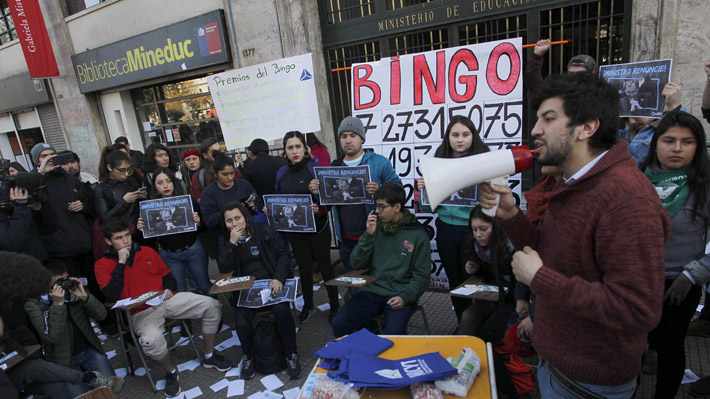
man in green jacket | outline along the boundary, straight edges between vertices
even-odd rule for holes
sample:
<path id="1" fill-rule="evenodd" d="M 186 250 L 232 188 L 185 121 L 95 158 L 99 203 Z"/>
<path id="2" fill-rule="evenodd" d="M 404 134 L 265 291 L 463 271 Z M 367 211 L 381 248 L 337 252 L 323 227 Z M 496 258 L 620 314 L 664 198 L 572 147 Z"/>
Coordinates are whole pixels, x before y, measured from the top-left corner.
<path id="1" fill-rule="evenodd" d="M 67 367 L 83 371 L 95 371 L 111 376 L 116 375 L 91 324 L 91 319 L 99 321 L 107 317 L 106 308 L 98 299 L 86 291 L 81 281 L 75 277 L 69 277 L 65 265 L 57 261 L 49 261 L 44 264 L 52 276 L 50 293 L 37 298 L 29 299 L 25 304 L 25 309 L 34 327 L 38 331 L 46 360 Z M 77 390 L 71 394 L 78 396 L 88 391 L 88 387 L 84 383 L 75 385 L 68 384 L 71 390 Z M 76 283 L 67 293 L 61 284 L 71 284 Z"/>
<path id="2" fill-rule="evenodd" d="M 369 213 L 366 223 L 366 228 L 352 252 L 350 260 L 353 268 L 357 269 L 370 268 L 370 273 L 375 279 L 372 283 L 361 288 L 334 317 L 331 324 L 335 337 L 340 337 L 358 330 L 379 313 L 383 313 L 384 321 L 384 334 L 405 335 L 407 324 L 416 307 L 418 299 L 426 290 L 429 284 L 431 255 L 430 238 L 424 226 L 419 223 L 414 215 L 404 208 L 406 198 L 404 188 L 394 183 L 384 183 L 374 194 L 377 214 Z"/>

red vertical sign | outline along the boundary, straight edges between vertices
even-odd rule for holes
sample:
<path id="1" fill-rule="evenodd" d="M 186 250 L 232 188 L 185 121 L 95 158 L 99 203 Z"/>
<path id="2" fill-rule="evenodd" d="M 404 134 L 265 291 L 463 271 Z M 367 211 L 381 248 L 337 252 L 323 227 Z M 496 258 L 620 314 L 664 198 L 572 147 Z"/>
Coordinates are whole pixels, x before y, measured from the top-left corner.
<path id="1" fill-rule="evenodd" d="M 38 0 L 7 0 L 18 36 L 28 67 L 31 78 L 38 78 L 59 76 L 59 72 L 55 57 L 40 8 Z"/>

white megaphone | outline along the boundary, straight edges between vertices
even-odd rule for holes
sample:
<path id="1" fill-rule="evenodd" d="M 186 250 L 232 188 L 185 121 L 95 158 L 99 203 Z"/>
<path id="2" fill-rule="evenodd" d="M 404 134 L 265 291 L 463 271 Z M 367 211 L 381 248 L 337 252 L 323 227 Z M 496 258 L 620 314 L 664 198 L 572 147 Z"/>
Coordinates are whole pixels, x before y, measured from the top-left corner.
<path id="1" fill-rule="evenodd" d="M 462 189 L 481 183 L 493 180 L 494 184 L 506 184 L 507 176 L 530 169 L 533 164 L 533 158 L 531 152 L 527 146 L 512 146 L 508 149 L 500 150 L 483 153 L 472 156 L 459 158 L 440 158 L 425 156 L 419 158 L 421 172 L 425 181 L 427 197 L 432 209 L 436 209 L 438 205 L 452 194 Z M 495 181 L 496 178 L 503 178 L 503 180 Z M 491 213 L 495 216 L 495 207 Z"/>

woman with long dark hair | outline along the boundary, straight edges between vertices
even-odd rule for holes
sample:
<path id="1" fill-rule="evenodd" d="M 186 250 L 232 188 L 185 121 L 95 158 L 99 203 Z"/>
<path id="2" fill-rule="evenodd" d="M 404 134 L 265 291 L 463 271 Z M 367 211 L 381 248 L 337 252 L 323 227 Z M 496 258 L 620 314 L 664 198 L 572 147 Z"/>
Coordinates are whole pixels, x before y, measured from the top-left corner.
<path id="1" fill-rule="evenodd" d="M 190 231 L 177 234 L 164 235 L 157 238 L 158 250 L 160 256 L 166 264 L 177 281 L 178 292 L 187 292 L 188 288 L 187 279 L 187 271 L 191 275 L 197 288 L 205 295 L 209 295 L 209 291 L 212 285 L 208 275 L 208 259 L 207 254 L 196 231 Z M 169 198 L 186 194 L 183 189 L 179 179 L 168 168 L 159 168 L 154 171 L 154 184 L 150 189 L 150 199 Z M 201 222 L 198 212 L 198 203 L 191 198 L 194 213 L 183 217 L 190 217 L 199 228 Z M 145 221 L 139 218 L 137 222 L 137 229 L 142 231 L 145 227 Z"/>
<path id="2" fill-rule="evenodd" d="M 688 326 L 701 297 L 703 284 L 710 282 L 710 255 L 705 254 L 708 224 L 710 215 L 710 160 L 705 148 L 706 137 L 701 122 L 692 115 L 680 110 L 674 110 L 665 114 L 655 131 L 650 144 L 649 153 L 641 168 L 654 185 L 663 205 L 670 214 L 672 223 L 671 236 L 665 248 L 665 291 L 663 299 L 663 309 L 660 323 L 649 335 L 649 344 L 658 352 L 658 365 L 655 398 L 671 398 L 676 395 L 683 377 L 685 366 L 685 337 Z"/>
<path id="3" fill-rule="evenodd" d="M 222 273 L 231 272 L 233 276 L 254 276 L 256 280 L 270 279 L 269 286 L 273 294 L 281 291 L 287 278 L 292 277 L 291 269 L 290 250 L 272 226 L 252 221 L 249 212 L 244 205 L 238 202 L 230 202 L 224 206 L 221 219 L 222 234 L 219 239 L 219 248 L 218 267 Z M 295 325 L 288 302 L 282 302 L 259 309 L 267 309 L 273 314 L 276 321 L 278 334 L 283 345 L 286 356 L 289 378 L 294 379 L 300 377 L 301 371 L 297 353 Z M 234 306 L 236 330 L 241 343 L 244 355 L 242 367 L 242 378 L 251 379 L 255 375 L 254 354 L 254 330 L 252 322 L 258 309 Z"/>
<path id="4" fill-rule="evenodd" d="M 479 205 L 472 209 L 468 220 L 469 232 L 466 248 L 470 259 L 466 263 L 465 267 L 468 274 L 482 276 L 485 284 L 490 284 L 499 288 L 499 302 L 475 300 L 462 314 L 456 334 L 465 335 L 482 336 L 489 340 L 500 339 L 505 331 L 505 323 L 514 312 L 513 290 L 515 286 L 515 281 L 511 265 L 514 248 L 503 231 L 498 227 L 495 219 L 485 214 Z M 490 323 L 486 323 L 500 309 L 503 316 Z"/>
<path id="5" fill-rule="evenodd" d="M 129 222 L 135 225 L 139 215 L 138 200 L 147 198 L 147 189 L 143 188 L 137 178 L 131 178 L 133 171 L 130 165 L 130 158 L 125 152 L 107 146 L 102 152 L 99 164 L 99 183 L 94 192 L 96 212 L 99 220 L 102 221 L 109 218 L 125 216 Z"/>
<path id="6" fill-rule="evenodd" d="M 326 167 L 330 166 L 331 162 L 330 155 L 326 147 L 322 144 L 318 138 L 315 133 L 306 133 L 306 141 L 311 153 L 312 157 L 317 164 L 321 166 Z"/>
<path id="7" fill-rule="evenodd" d="M 313 292 L 314 259 L 325 282 L 335 277 L 330 258 L 330 248 L 331 236 L 326 206 L 319 206 L 315 199 L 312 207 L 316 221 L 316 233 L 289 232 L 288 236 L 299 270 L 304 300 L 304 306 L 299 318 L 300 323 L 306 322 L 314 312 Z M 309 183 L 315 178 L 314 167 L 318 166 L 311 157 L 304 134 L 297 131 L 290 131 L 283 137 L 283 143 L 287 164 L 280 169 L 276 176 L 276 193 L 283 194 L 307 194 L 312 195 L 309 189 Z M 336 314 L 339 309 L 338 291 L 336 287 L 326 285 L 330 306 L 329 321 Z"/>
<path id="8" fill-rule="evenodd" d="M 165 146 L 159 143 L 153 143 L 147 147 L 143 160 L 142 170 L 144 175 L 144 183 L 146 187 L 154 187 L 153 179 L 155 170 L 159 168 L 165 168 L 171 170 L 176 177 L 180 180 L 180 184 L 186 192 L 184 181 L 182 183 L 182 175 L 179 169 L 179 163 Z"/>
<path id="9" fill-rule="evenodd" d="M 465 206 L 455 206 L 439 205 L 436 210 L 438 217 L 436 221 L 437 232 L 436 237 L 437 248 L 451 288 L 452 289 L 464 282 L 466 278 L 464 267 L 467 259 L 466 250 L 466 240 L 469 234 L 468 218 L 472 208 Z M 465 157 L 490 151 L 488 147 L 480 138 L 475 127 L 469 118 L 458 115 L 453 117 L 447 127 L 442 142 L 436 151 L 435 156 L 439 158 L 454 158 Z M 458 320 L 470 302 L 466 298 L 450 297 Z M 426 189 L 424 178 L 418 180 L 417 185 L 419 190 Z M 421 200 L 418 207 L 424 212 L 433 212 L 429 206 L 422 205 Z"/>

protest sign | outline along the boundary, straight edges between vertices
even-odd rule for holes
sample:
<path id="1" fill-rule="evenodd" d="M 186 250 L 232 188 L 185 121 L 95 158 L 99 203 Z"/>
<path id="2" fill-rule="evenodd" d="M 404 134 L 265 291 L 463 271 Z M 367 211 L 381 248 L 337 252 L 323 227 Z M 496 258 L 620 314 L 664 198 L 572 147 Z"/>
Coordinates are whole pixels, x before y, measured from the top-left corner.
<path id="1" fill-rule="evenodd" d="M 463 189 L 453 193 L 446 199 L 440 203 L 440 205 L 457 206 L 464 206 L 473 207 L 479 204 L 478 197 L 478 186 L 474 185 Z M 426 188 L 420 191 L 422 205 L 430 206 L 430 204 L 426 192 Z"/>
<path id="2" fill-rule="evenodd" d="M 234 151 L 250 144 L 253 139 L 260 138 L 267 140 L 281 139 L 285 132 L 296 130 L 304 132 L 312 132 L 321 130 L 314 80 L 311 53 L 228 71 L 207 77 L 210 92 L 214 101 L 227 148 Z"/>
<path id="3" fill-rule="evenodd" d="M 167 198 L 141 201 L 139 204 L 140 216 L 144 223 L 143 236 L 147 238 L 175 234 L 192 231 L 196 231 L 197 227 L 193 219 L 193 209 L 190 195 L 183 195 Z"/>
<path id="4" fill-rule="evenodd" d="M 280 292 L 273 293 L 269 286 L 271 280 L 267 279 L 263 280 L 256 280 L 250 289 L 239 291 L 239 299 L 237 305 L 238 307 L 257 308 L 272 305 L 283 302 L 294 302 L 296 297 L 298 282 L 297 278 L 286 279 Z"/>
<path id="5" fill-rule="evenodd" d="M 370 172 L 369 165 L 351 167 L 315 167 L 314 170 L 319 183 L 320 205 L 349 205 L 356 204 L 373 203 L 372 195 L 366 193 L 366 186 L 370 181 Z"/>
<path id="6" fill-rule="evenodd" d="M 265 206 L 267 210 L 268 221 L 270 225 L 274 226 L 276 230 L 288 232 L 316 232 L 315 218 L 310 206 L 313 202 L 310 194 L 279 194 L 277 195 L 264 195 L 263 198 Z"/>
<path id="7" fill-rule="evenodd" d="M 385 58 L 375 62 L 352 65 L 352 115 L 361 119 L 366 129 L 366 148 L 388 158 L 402 181 L 407 197 L 406 207 L 413 210 L 414 179 L 422 177 L 417 161 L 423 155 L 433 156 L 443 139 L 447 125 L 453 116 L 462 115 L 471 119 L 479 135 L 491 150 L 502 149 L 509 145 L 521 145 L 523 124 L 522 38 L 504 40 Z M 445 277 L 436 246 L 432 240 L 432 265 L 431 288 L 448 289 L 448 281 Z M 521 196 L 521 174 L 510 176 L 509 183 L 518 204 Z M 418 212 L 417 216 L 420 222 L 435 228 L 436 215 Z"/>
<path id="8" fill-rule="evenodd" d="M 625 64 L 604 65 L 600 67 L 600 76 L 619 91 L 620 100 L 619 117 L 636 117 L 661 118 L 665 105 L 662 93 L 665 84 L 669 82 L 671 77 L 672 59 L 660 60 Z"/>

